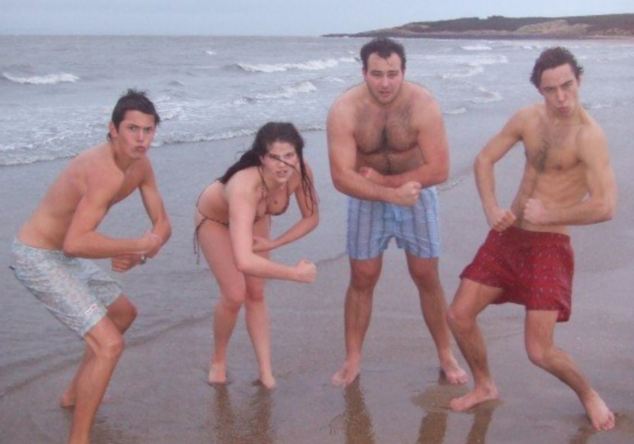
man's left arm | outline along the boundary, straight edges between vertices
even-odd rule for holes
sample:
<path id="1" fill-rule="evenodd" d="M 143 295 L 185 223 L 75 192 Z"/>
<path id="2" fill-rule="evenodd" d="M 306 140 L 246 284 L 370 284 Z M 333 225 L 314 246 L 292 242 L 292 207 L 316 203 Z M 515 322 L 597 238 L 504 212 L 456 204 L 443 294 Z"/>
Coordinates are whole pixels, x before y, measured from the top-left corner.
<path id="1" fill-rule="evenodd" d="M 161 244 L 147 254 L 146 256 L 151 258 L 155 256 L 163 245 L 167 242 L 171 235 L 171 224 L 164 206 L 163 200 L 159 192 L 155 177 L 154 172 L 148 161 L 148 168 L 143 180 L 139 187 L 144 206 L 153 226 L 151 231 L 161 239 Z"/>
<path id="2" fill-rule="evenodd" d="M 539 200 L 530 198 L 525 207 L 524 216 L 531 223 L 542 225 L 582 225 L 598 223 L 612 219 L 615 212 L 617 196 L 616 180 L 610 162 L 606 139 L 601 129 L 596 128 L 581 136 L 579 150 L 580 160 L 585 166 L 585 177 L 588 190 L 587 196 L 576 204 L 566 207 L 545 208 Z"/>
<path id="3" fill-rule="evenodd" d="M 143 204 L 152 223 L 152 228 L 151 233 L 160 239 L 160 243 L 153 249 L 144 254 L 131 253 L 116 256 L 111 259 L 111 264 L 113 271 L 120 272 L 125 272 L 140 264 L 144 264 L 147 258 L 154 257 L 171 236 L 171 224 L 168 216 L 165 210 L 162 198 L 158 190 L 153 170 L 149 161 L 144 176 L 139 188 Z"/>
<path id="4" fill-rule="evenodd" d="M 391 187 L 397 187 L 409 181 L 419 182 L 423 188 L 439 184 L 447 180 L 449 172 L 449 154 L 448 143 L 442 113 L 438 103 L 430 95 L 418 99 L 412 118 L 414 127 L 417 132 L 417 144 L 423 159 L 421 165 L 414 169 L 396 175 L 383 175 L 380 179 L 383 185 Z"/>

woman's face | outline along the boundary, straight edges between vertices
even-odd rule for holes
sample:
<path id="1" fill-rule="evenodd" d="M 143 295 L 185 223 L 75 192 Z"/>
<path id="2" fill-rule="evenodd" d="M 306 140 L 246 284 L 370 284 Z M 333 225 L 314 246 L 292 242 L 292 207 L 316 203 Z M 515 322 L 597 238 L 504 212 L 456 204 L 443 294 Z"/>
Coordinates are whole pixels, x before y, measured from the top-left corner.
<path id="1" fill-rule="evenodd" d="M 299 162 L 299 158 L 294 145 L 283 141 L 276 141 L 269 145 L 267 153 L 263 156 L 261 158 L 263 168 L 272 176 L 276 178 L 279 182 L 284 182 L 288 181 L 296 169 Z"/>

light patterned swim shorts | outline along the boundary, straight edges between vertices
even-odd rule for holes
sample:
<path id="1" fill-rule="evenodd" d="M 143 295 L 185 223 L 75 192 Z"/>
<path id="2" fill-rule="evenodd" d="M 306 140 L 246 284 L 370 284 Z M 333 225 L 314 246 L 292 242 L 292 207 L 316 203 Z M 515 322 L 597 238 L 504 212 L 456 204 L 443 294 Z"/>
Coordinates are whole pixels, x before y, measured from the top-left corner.
<path id="1" fill-rule="evenodd" d="M 436 187 L 429 187 L 422 190 L 418 200 L 413 206 L 407 207 L 379 201 L 362 200 L 350 197 L 348 201 L 348 216 L 347 249 L 348 254 L 352 259 L 365 260 L 377 257 L 386 249 L 391 238 L 395 238 L 399 248 L 405 249 L 408 253 L 421 258 L 437 258 L 440 253 L 440 238 L 438 218 L 438 203 Z"/>
<path id="2" fill-rule="evenodd" d="M 122 292 L 121 285 L 93 262 L 86 259 L 66 256 L 62 251 L 41 249 L 29 246 L 15 239 L 12 245 L 12 251 L 14 259 L 13 269 L 18 280 L 62 323 L 82 337 L 106 315 L 108 306 L 113 303 Z"/>

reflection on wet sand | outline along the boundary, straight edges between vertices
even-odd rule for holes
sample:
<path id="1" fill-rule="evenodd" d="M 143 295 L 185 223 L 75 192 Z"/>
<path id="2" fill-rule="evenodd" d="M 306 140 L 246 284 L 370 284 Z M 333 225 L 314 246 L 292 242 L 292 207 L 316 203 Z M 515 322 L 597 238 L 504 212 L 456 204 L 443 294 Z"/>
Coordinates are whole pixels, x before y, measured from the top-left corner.
<path id="1" fill-rule="evenodd" d="M 443 444 L 447 430 L 448 416 L 451 412 L 448 408 L 449 400 L 455 396 L 452 388 L 436 386 L 429 389 L 413 402 L 422 407 L 425 413 L 421 420 L 416 443 L 423 444 Z M 336 419 L 343 419 L 346 444 L 372 444 L 376 442 L 375 430 L 372 422 L 372 418 L 366 405 L 363 390 L 358 379 L 344 390 L 345 412 Z M 493 412 L 500 402 L 489 402 L 481 405 L 471 410 L 467 415 L 473 415 L 473 422 L 464 442 L 467 444 L 486 443 L 486 435 L 493 416 Z"/>
<path id="2" fill-rule="evenodd" d="M 583 419 L 584 424 L 580 426 L 574 435 L 569 439 L 569 444 L 586 444 L 590 442 L 590 438 L 595 437 L 599 433 L 603 433 L 595 430 L 587 420 L 585 416 Z M 615 419 L 616 423 L 614 431 L 620 431 L 631 437 L 634 432 L 634 414 L 627 412 L 615 412 Z"/>
<path id="3" fill-rule="evenodd" d="M 448 416 L 451 412 L 448 408 L 449 400 L 455 396 L 454 388 L 436 386 L 430 388 L 423 393 L 419 399 L 415 400 L 415 403 L 421 406 L 426 412 L 421 421 L 417 443 L 423 444 L 440 444 L 444 442 L 447 426 Z M 500 402 L 488 402 L 474 408 L 466 414 L 473 414 L 473 422 L 464 443 L 468 444 L 473 444 L 486 442 L 486 435 L 493 416 L 493 412 Z"/>
<path id="4" fill-rule="evenodd" d="M 373 444 L 375 441 L 372 420 L 367 410 L 363 393 L 360 387 L 360 378 L 357 378 L 354 382 L 345 388 L 344 392 L 345 408 L 344 419 L 346 444 Z"/>
<path id="5" fill-rule="evenodd" d="M 228 389 L 226 385 L 216 385 L 215 388 L 214 404 L 211 410 L 211 420 L 215 436 L 214 442 L 235 444 L 246 443 L 259 443 L 266 444 L 273 443 L 271 425 L 271 416 L 272 406 L 271 391 L 261 387 L 257 387 L 252 395 L 246 399 L 246 405 L 234 407 Z"/>

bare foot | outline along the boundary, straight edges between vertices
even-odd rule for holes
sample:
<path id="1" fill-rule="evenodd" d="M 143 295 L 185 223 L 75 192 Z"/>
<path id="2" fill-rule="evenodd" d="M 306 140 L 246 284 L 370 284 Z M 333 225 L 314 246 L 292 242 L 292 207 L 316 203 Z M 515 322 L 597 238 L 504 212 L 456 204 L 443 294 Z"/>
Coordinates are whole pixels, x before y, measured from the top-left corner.
<path id="1" fill-rule="evenodd" d="M 592 425 L 598 431 L 606 431 L 612 429 L 615 425 L 615 417 L 612 411 L 607 406 L 597 393 L 593 390 L 590 396 L 589 396 L 582 402 Z"/>
<path id="2" fill-rule="evenodd" d="M 276 381 L 274 377 L 270 375 L 266 377 L 260 377 L 258 380 L 254 381 L 254 384 L 259 385 L 265 388 L 270 390 L 274 389 L 276 385 Z"/>
<path id="3" fill-rule="evenodd" d="M 445 360 L 441 364 L 441 369 L 444 374 L 446 379 L 449 384 L 456 385 L 461 385 L 467 383 L 469 378 L 467 373 L 461 368 L 453 356 L 450 356 L 450 358 Z"/>
<path id="4" fill-rule="evenodd" d="M 450 408 L 455 411 L 462 412 L 468 410 L 481 403 L 492 400 L 498 399 L 499 396 L 497 388 L 492 384 L 489 385 L 478 387 L 461 397 L 455 398 L 450 401 Z"/>
<path id="5" fill-rule="evenodd" d="M 331 379 L 331 383 L 336 386 L 346 386 L 350 384 L 359 376 L 360 370 L 358 364 L 354 365 L 346 362 L 341 369 L 334 374 Z"/>
<path id="6" fill-rule="evenodd" d="M 211 364 L 208 376 L 208 383 L 213 385 L 214 384 L 227 384 L 226 370 L 226 366 L 223 364 Z"/>
<path id="7" fill-rule="evenodd" d="M 261 374 L 259 380 L 262 385 L 266 388 L 269 389 L 273 389 L 276 385 L 276 381 L 271 372 L 269 371 L 264 374 Z"/>

